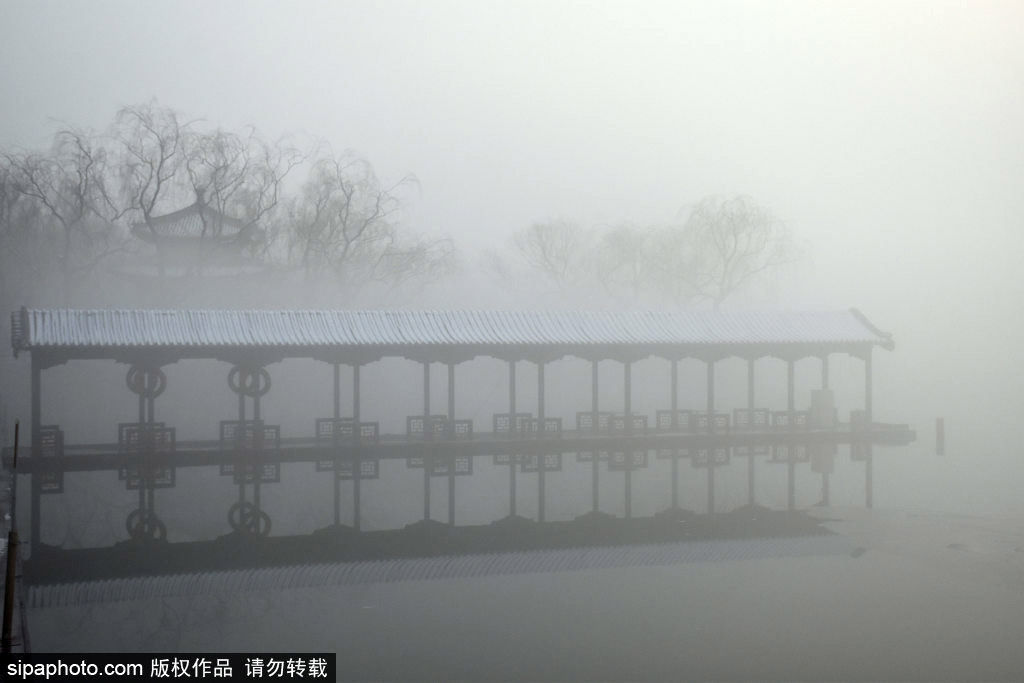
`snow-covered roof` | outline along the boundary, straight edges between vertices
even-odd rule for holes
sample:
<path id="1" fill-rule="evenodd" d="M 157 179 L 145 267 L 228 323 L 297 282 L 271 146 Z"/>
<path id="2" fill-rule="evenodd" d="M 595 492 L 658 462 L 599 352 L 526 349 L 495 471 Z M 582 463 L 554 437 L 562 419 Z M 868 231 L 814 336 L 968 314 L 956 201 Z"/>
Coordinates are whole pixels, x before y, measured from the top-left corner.
<path id="1" fill-rule="evenodd" d="M 340 310 L 113 310 L 23 309 L 12 314 L 12 345 L 14 350 L 132 348 L 293 348 L 440 347 L 539 347 L 572 348 L 596 346 L 685 347 L 785 345 L 860 346 L 878 345 L 892 349 L 892 336 L 877 329 L 857 310 L 818 312 L 624 312 Z"/>

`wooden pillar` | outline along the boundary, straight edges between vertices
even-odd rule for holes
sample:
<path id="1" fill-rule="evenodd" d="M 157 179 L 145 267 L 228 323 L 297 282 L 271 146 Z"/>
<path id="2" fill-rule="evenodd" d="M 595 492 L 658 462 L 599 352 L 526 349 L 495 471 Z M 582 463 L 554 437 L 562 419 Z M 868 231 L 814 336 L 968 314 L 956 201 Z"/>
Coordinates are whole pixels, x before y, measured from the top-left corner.
<path id="1" fill-rule="evenodd" d="M 538 374 L 538 446 L 537 450 L 538 464 L 538 522 L 545 522 L 545 451 L 543 445 L 545 434 L 544 426 L 545 422 L 545 406 L 544 401 L 545 395 L 544 372 L 545 364 L 542 360 L 537 362 Z"/>
<path id="2" fill-rule="evenodd" d="M 787 510 L 795 510 L 795 443 L 791 440 L 789 444 L 787 470 Z M 787 364 L 787 409 L 789 413 L 789 428 L 791 432 L 795 429 L 794 413 L 795 409 L 795 363 L 793 359 L 788 359 Z"/>
<path id="3" fill-rule="evenodd" d="M 430 391 L 430 362 L 423 362 L 423 412 L 424 416 L 430 416 Z"/>
<path id="4" fill-rule="evenodd" d="M 671 419 L 671 428 L 674 433 L 678 428 L 678 360 L 674 358 L 671 362 L 671 387 L 670 394 L 671 410 L 672 414 Z M 679 450 L 675 448 L 671 462 L 671 505 L 672 509 L 678 509 L 678 470 Z"/>
<path id="5" fill-rule="evenodd" d="M 142 373 L 142 389 L 138 395 L 139 424 L 148 424 L 146 407 L 147 403 L 146 395 L 151 387 L 150 378 L 150 374 L 147 370 L 143 370 L 141 366 L 133 366 L 133 369 L 138 368 L 138 371 Z M 140 476 L 138 491 L 138 510 L 140 515 L 144 515 L 148 509 L 147 502 L 147 483 L 145 477 Z M 140 517 L 140 524 L 145 524 L 145 517 Z M 142 467 L 140 466 L 140 475 L 142 471 Z"/>
<path id="6" fill-rule="evenodd" d="M 361 417 L 360 403 L 361 403 L 360 395 L 361 385 L 360 379 L 361 371 L 361 366 L 358 362 L 353 365 L 353 420 L 357 427 Z M 359 434 L 359 430 L 356 429 L 354 433 Z"/>
<path id="7" fill-rule="evenodd" d="M 632 426 L 631 393 L 631 361 L 624 361 L 624 394 L 625 432 L 626 436 L 630 437 L 633 431 Z M 625 501 L 625 517 L 631 520 L 631 493 L 632 441 L 627 439 L 626 462 L 626 468 L 624 473 Z"/>
<path id="8" fill-rule="evenodd" d="M 866 427 L 869 433 L 873 427 L 872 348 L 868 347 L 865 357 L 865 397 Z M 873 505 L 873 447 L 869 439 L 865 445 L 866 452 L 865 469 L 866 508 L 871 509 Z"/>
<path id="9" fill-rule="evenodd" d="M 513 360 L 509 362 L 509 405 L 510 421 L 509 430 L 511 435 L 515 438 L 517 432 L 516 411 L 516 362 Z M 509 516 L 516 516 L 516 500 L 517 496 L 516 485 L 516 454 L 510 453 L 509 462 Z"/>
<path id="10" fill-rule="evenodd" d="M 448 362 L 448 435 L 450 441 L 454 442 L 455 436 L 454 426 L 455 414 L 455 362 Z M 455 526 L 455 463 L 454 450 L 448 454 L 449 461 L 448 466 L 448 526 Z"/>
<path id="11" fill-rule="evenodd" d="M 340 466 L 340 462 L 338 450 L 340 445 L 339 440 L 338 426 L 336 423 L 332 431 L 333 436 L 332 443 L 334 450 L 333 456 L 334 464 L 333 491 L 333 501 L 334 525 L 339 526 L 341 522 L 340 517 L 340 480 L 338 473 Z M 339 420 L 341 415 L 340 396 L 340 363 L 333 363 L 333 416 L 335 420 Z"/>
<path id="12" fill-rule="evenodd" d="M 752 420 L 755 407 L 755 393 L 756 389 L 755 382 L 755 358 L 749 358 L 747 370 L 747 406 L 749 418 Z M 755 490 L 755 454 L 756 446 L 750 445 L 748 452 L 748 505 L 752 507 L 756 503 Z"/>
<path id="13" fill-rule="evenodd" d="M 356 362 L 353 366 L 353 421 L 354 425 L 353 474 L 353 499 L 354 517 L 353 526 L 355 531 L 360 531 L 361 527 L 361 454 L 360 439 L 361 435 L 360 420 L 360 372 L 361 366 Z"/>
<path id="14" fill-rule="evenodd" d="M 246 419 L 246 409 L 245 396 L 241 389 L 244 386 L 247 379 L 241 362 L 234 367 L 238 369 L 238 381 L 239 385 L 238 398 L 238 420 L 243 423 Z M 240 506 L 245 503 L 246 495 L 246 485 L 243 477 L 238 484 L 238 502 Z M 245 430 L 244 425 L 240 425 L 240 429 Z M 229 385 L 230 383 L 230 373 L 229 375 Z M 241 516 L 241 506 L 240 508 L 240 518 Z"/>
<path id="15" fill-rule="evenodd" d="M 334 419 L 339 419 L 341 416 L 340 393 L 340 363 L 334 363 L 333 366 L 333 415 Z"/>
<path id="16" fill-rule="evenodd" d="M 592 360 L 592 432 L 595 437 L 599 431 L 599 397 L 598 393 L 599 385 L 599 360 Z M 598 512 L 599 506 L 599 450 L 596 446 L 592 452 L 592 509 L 594 513 Z"/>
<path id="17" fill-rule="evenodd" d="M 253 415 L 253 420 L 257 421 L 261 419 L 261 411 L 260 396 L 258 392 L 261 388 L 261 378 L 260 367 L 258 366 L 254 369 L 252 378 L 253 386 L 257 391 L 255 396 L 252 397 Z M 261 483 L 258 475 L 254 477 L 253 488 L 253 503 L 258 515 L 261 511 Z"/>
<path id="18" fill-rule="evenodd" d="M 261 398 L 257 390 L 257 394 L 252 398 L 253 412 L 253 420 L 261 420 Z M 261 373 L 257 369 L 253 376 L 253 385 L 258 390 L 261 389 L 260 380 L 261 382 Z"/>
<path id="19" fill-rule="evenodd" d="M 424 514 L 423 518 L 425 521 L 431 519 L 431 470 L 432 460 L 429 454 L 429 449 L 424 445 L 423 451 L 424 487 Z M 423 391 L 424 389 L 423 401 L 424 429 L 429 429 L 430 403 L 430 362 L 423 362 Z"/>
<path id="20" fill-rule="evenodd" d="M 830 504 L 830 475 L 826 467 L 822 474 L 822 489 L 821 498 L 822 505 L 827 506 Z M 821 387 L 824 391 L 829 389 L 829 355 L 826 353 L 821 356 Z"/>
<path id="21" fill-rule="evenodd" d="M 240 390 L 238 393 L 238 421 L 245 421 L 246 417 L 246 412 L 245 395 Z M 246 378 L 243 375 L 245 371 L 241 369 L 241 366 L 235 366 L 239 368 L 239 386 L 242 387 Z"/>
<path id="22" fill-rule="evenodd" d="M 142 390 L 138 395 L 138 422 L 142 424 L 147 422 L 146 415 L 146 405 L 145 390 L 149 387 L 148 373 L 143 374 Z M 139 372 L 144 372 L 140 366 L 132 366 L 130 373 L 134 370 L 138 369 Z"/>
<path id="23" fill-rule="evenodd" d="M 41 374 L 42 366 L 38 351 L 31 351 L 31 423 L 32 459 L 33 471 L 30 476 L 31 484 L 31 518 L 30 527 L 31 539 L 30 548 L 32 557 L 37 558 L 41 540 L 41 475 L 38 471 L 42 454 L 41 449 Z"/>
<path id="24" fill-rule="evenodd" d="M 709 435 L 714 433 L 715 390 L 714 381 L 714 360 L 707 360 L 707 378 L 706 382 L 707 398 L 708 429 Z M 714 454 L 715 446 L 712 442 L 709 446 L 707 474 L 707 482 L 708 494 L 707 511 L 709 515 L 713 515 L 715 506 L 714 495 Z"/>

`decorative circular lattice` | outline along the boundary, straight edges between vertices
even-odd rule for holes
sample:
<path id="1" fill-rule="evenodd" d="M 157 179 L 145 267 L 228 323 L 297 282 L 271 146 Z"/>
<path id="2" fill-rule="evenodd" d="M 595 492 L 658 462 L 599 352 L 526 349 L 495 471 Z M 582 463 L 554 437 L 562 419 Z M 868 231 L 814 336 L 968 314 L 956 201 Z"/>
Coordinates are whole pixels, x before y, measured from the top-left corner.
<path id="1" fill-rule="evenodd" d="M 129 390 L 136 394 L 145 398 L 155 398 L 164 392 L 167 382 L 165 373 L 160 368 L 150 368 L 132 365 L 128 371 L 126 378 L 126 383 Z"/>
<path id="2" fill-rule="evenodd" d="M 251 535 L 268 536 L 271 529 L 271 519 L 267 513 L 257 509 L 253 503 L 247 501 L 234 503 L 229 510 L 228 517 L 229 524 L 234 531 Z"/>
<path id="3" fill-rule="evenodd" d="M 270 390 L 271 384 L 270 376 L 265 368 L 259 367 L 234 366 L 230 371 L 228 377 L 229 386 L 233 392 L 254 398 L 263 396 Z"/>
<path id="4" fill-rule="evenodd" d="M 129 535 L 133 540 L 162 541 L 166 540 L 167 530 L 165 524 L 153 513 L 148 510 L 135 509 L 128 516 L 126 520 L 126 529 Z"/>

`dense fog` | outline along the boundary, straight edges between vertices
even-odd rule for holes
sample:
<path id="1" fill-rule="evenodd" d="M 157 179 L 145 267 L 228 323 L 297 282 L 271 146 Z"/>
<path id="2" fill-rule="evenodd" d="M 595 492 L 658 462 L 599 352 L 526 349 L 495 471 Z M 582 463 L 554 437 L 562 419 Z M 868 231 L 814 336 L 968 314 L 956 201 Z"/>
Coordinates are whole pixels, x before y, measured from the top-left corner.
<path id="1" fill-rule="evenodd" d="M 893 334 L 895 349 L 874 351 L 874 418 L 917 430 L 908 447 L 876 449 L 876 509 L 1019 519 L 1024 372 L 1024 286 L 1019 261 L 1024 251 L 1024 7 L 1018 2 L 592 2 L 0 2 L 0 154 L 6 170 L 56 152 L 55 136 L 72 129 L 108 154 L 110 203 L 93 217 L 111 248 L 61 256 L 60 243 L 24 241 L 15 211 L 4 214 L 0 253 L 3 314 L 20 308 L 345 308 L 553 310 L 860 310 L 876 327 Z M 270 245 L 258 254 L 266 275 L 216 277 L 202 270 L 172 282 L 136 276 L 153 255 L 130 230 L 150 220 L 126 195 L 115 152 L 132 138 L 128 111 L 167 114 L 212 142 L 220 130 L 276 154 L 280 203 L 250 218 Z M 662 240 L 685 234 L 703 207 L 741 199 L 768 218 L 770 244 L 785 247 L 720 301 L 688 281 L 685 297 L 650 275 L 669 251 Z M 78 360 L 43 373 L 43 423 L 60 423 L 69 443 L 112 442 L 119 422 L 135 419 L 136 399 L 124 389 L 124 364 Z M 361 190 L 387 203 L 377 242 L 357 257 L 327 255 L 311 266 L 308 215 L 329 162 L 357 172 Z M 235 409 L 224 362 L 184 360 L 167 367 L 168 391 L 157 402 L 158 418 L 177 427 L 180 439 L 210 439 Z M 97 482 L 48 505 L 47 542 L 92 546 L 115 542 L 133 495 Z M 274 384 L 262 410 L 287 435 L 306 435 L 331 409 L 331 367 L 308 359 L 269 365 Z M 363 367 L 361 415 L 394 434 L 422 407 L 421 365 L 391 357 Z M 456 414 L 483 428 L 507 406 L 507 365 L 481 356 L 456 368 Z M 548 366 L 547 413 L 569 421 L 590 406 L 590 363 L 569 356 Z M 419 479 L 395 469 L 392 494 L 366 493 L 363 523 L 370 529 L 399 528 L 421 511 Z M 330 521 L 321 504 L 331 495 L 310 476 L 307 500 L 267 497 L 280 533 L 303 533 Z M 481 468 L 459 504 L 463 522 L 482 524 L 505 514 L 506 475 Z M 650 357 L 634 365 L 632 410 L 650 415 L 669 406 L 668 362 Z M 28 421 L 29 360 L 0 354 L 0 400 L 6 422 Z M 840 416 L 864 407 L 863 362 L 835 354 L 830 375 Z M 528 240 L 536 226 L 560 226 L 573 240 L 559 276 L 539 266 Z M 210 537 L 224 514 L 207 500 L 177 514 L 178 540 Z M 719 363 L 718 400 L 726 410 L 745 405 L 746 362 L 733 358 Z M 781 410 L 786 402 L 785 363 L 766 358 L 758 363 L 759 403 Z M 651 515 L 666 502 L 661 468 L 634 477 L 634 514 Z M 183 171 L 153 208 L 155 216 L 184 208 L 196 199 L 196 166 Z M 703 408 L 705 366 L 694 360 L 680 363 L 680 407 Z M 268 611 L 246 599 L 220 614 L 224 649 L 246 648 L 229 625 Z M 834 505 L 863 507 L 863 474 L 850 468 L 835 475 Z M 601 406 L 623 410 L 622 365 L 601 363 Z M 820 361 L 806 358 L 796 365 L 797 407 L 806 409 L 820 381 Z M 551 505 L 552 519 L 570 519 L 590 505 L 586 479 Z M 53 647 L 113 647 L 59 632 L 60 613 L 39 613 Z M 745 470 L 721 476 L 720 505 L 746 502 Z M 521 408 L 536 410 L 536 368 L 525 361 L 517 369 Z M 495 671 L 564 677 L 599 675 L 601 669 L 517 668 L 505 661 Z M 766 505 L 784 506 L 784 472 L 772 471 L 759 484 Z M 291 618 L 328 619 L 309 596 L 291 596 Z M 622 515 L 620 478 L 613 474 L 602 485 L 609 512 Z M 800 508 L 818 502 L 818 478 L 800 474 Z M 433 366 L 433 405 L 446 406 L 445 367 Z M 178 637 L 135 642 L 129 647 L 200 647 Z M 914 677 L 894 659 L 891 668 L 865 669 L 872 678 Z M 787 669 L 784 658 L 759 671 L 772 678 L 824 668 Z M 616 677 L 646 670 L 624 654 L 609 670 Z M 694 669 L 702 675 L 757 676 L 751 667 Z M 935 456 L 935 419 L 946 419 L 946 456 Z M 523 476 L 521 509 L 533 514 L 533 479 Z M 702 483 L 695 478 L 681 494 L 701 510 Z M 350 409 L 350 368 L 342 368 L 343 415 Z M 361 595 L 337 597 L 339 610 L 363 608 Z M 733 566 L 722 581 L 759 582 Z M 476 677 L 488 664 L 439 671 Z M 275 642 L 274 627 L 265 625 L 259 645 Z M 224 483 L 194 482 L 210 496 Z M 15 174 L 3 199 L 15 206 Z M 964 667 L 958 675 L 1007 670 Z M 623 255 L 642 241 L 642 259 Z M 619 589 L 605 575 L 600 594 Z M 88 613 L 82 620 L 129 617 Z M 181 486 L 164 500 L 191 496 Z M 534 591 L 521 576 L 509 585 Z"/>

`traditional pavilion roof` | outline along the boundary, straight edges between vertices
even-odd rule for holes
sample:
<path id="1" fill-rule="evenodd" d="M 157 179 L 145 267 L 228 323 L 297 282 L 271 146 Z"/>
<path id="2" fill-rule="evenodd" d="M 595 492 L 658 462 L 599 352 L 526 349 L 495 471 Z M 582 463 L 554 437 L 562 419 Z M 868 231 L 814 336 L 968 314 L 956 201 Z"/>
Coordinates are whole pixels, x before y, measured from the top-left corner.
<path id="1" fill-rule="evenodd" d="M 222 242 L 245 241 L 254 237 L 255 229 L 240 220 L 225 215 L 210 206 L 198 201 L 192 205 L 165 215 L 150 218 L 149 222 L 140 222 L 132 224 L 132 231 L 137 237 L 146 241 L 154 241 L 154 230 L 160 238 L 185 239 L 189 240 L 202 238 Z"/>
<path id="2" fill-rule="evenodd" d="M 15 353 L 21 350 L 186 349 L 357 349 L 470 348 L 482 353 L 509 348 L 547 348 L 571 353 L 589 348 L 629 347 L 657 353 L 667 347 L 704 348 L 718 347 L 817 346 L 827 351 L 878 346 L 893 348 L 892 336 L 876 328 L 857 309 L 820 312 L 752 312 L 742 311 L 628 312 L 337 310 L 92 310 L 24 309 L 12 314 L 12 345 Z"/>

